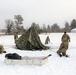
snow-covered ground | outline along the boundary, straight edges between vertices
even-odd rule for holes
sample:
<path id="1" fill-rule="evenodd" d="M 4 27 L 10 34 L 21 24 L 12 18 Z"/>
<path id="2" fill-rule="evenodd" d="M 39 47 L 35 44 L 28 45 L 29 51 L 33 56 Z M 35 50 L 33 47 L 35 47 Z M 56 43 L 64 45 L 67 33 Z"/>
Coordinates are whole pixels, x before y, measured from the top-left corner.
<path id="1" fill-rule="evenodd" d="M 48 36 L 50 37 L 50 41 L 52 41 L 47 45 L 51 47 L 49 50 L 45 50 L 44 52 L 44 50 L 40 51 L 23 51 L 16 49 L 13 37 L 13 35 L 5 36 L 0 36 L 0 44 L 2 44 L 7 52 L 8 53 L 15 53 L 13 52 L 17 53 L 22 56 L 36 56 L 34 57 L 43 56 L 47 56 L 48 54 L 52 54 L 52 56 L 48 58 L 48 62 L 45 64 L 41 66 L 37 65 L 6 65 L 5 61 L 4 63 L 5 55 L 6 54 L 0 54 L 0 75 L 76 75 L 76 33 L 67 33 L 70 35 L 71 41 L 69 44 L 69 50 L 68 48 L 67 53 L 70 57 L 69 58 L 63 57 L 59 57 L 56 53 L 56 52 L 58 49 L 60 45 L 61 41 L 61 37 L 63 33 L 52 33 L 48 34 L 41 34 L 39 35 L 42 43 L 44 44 L 46 37 Z"/>

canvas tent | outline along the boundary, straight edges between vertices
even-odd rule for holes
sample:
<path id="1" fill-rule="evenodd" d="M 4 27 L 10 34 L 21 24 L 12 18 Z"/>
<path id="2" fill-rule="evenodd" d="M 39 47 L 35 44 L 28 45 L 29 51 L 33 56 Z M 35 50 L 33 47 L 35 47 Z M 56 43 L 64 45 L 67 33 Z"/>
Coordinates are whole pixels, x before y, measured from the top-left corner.
<path id="1" fill-rule="evenodd" d="M 76 33 L 76 28 L 75 28 L 71 30 L 72 33 Z"/>
<path id="2" fill-rule="evenodd" d="M 40 37 L 39 37 L 37 32 L 35 28 L 34 27 L 30 27 L 26 32 L 26 33 L 23 34 L 16 42 L 16 46 L 18 49 L 25 50 L 40 50 L 44 49 L 44 50 L 49 48 L 45 46 L 41 43 Z"/>

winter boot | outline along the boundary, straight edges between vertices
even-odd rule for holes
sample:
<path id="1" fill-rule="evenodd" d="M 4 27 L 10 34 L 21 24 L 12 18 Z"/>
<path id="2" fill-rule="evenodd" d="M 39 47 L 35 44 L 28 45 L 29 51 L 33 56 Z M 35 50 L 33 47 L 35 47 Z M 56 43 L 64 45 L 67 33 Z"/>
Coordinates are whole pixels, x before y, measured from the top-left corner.
<path id="1" fill-rule="evenodd" d="M 67 57 L 69 57 L 69 55 L 64 56 Z"/>
<path id="2" fill-rule="evenodd" d="M 62 54 L 59 54 L 60 57 L 62 57 Z"/>
<path id="3" fill-rule="evenodd" d="M 3 53 L 6 53 L 6 51 L 3 51 Z"/>

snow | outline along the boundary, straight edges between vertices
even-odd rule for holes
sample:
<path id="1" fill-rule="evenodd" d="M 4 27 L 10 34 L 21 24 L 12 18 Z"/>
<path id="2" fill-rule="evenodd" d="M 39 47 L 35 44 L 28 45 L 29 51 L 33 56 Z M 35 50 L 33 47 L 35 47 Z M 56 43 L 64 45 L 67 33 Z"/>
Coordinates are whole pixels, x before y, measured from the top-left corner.
<path id="1" fill-rule="evenodd" d="M 43 51 L 45 50 L 39 51 L 23 51 L 22 49 L 22 51 L 18 49 L 16 49 L 14 41 L 13 35 L 4 36 L 0 36 L 0 44 L 2 44 L 7 52 L 8 53 L 15 53 L 13 52 L 17 53 L 22 56 L 36 56 L 34 57 L 43 56 L 48 56 L 46 55 L 51 54 L 53 55 L 48 58 L 48 62 L 45 64 L 41 66 L 37 65 L 7 65 L 4 60 L 5 60 L 5 54 L 0 54 L 0 75 L 76 75 L 76 34 L 74 33 L 67 33 L 70 35 L 71 41 L 69 44 L 69 49 L 67 51 L 68 56 L 69 54 L 69 58 L 63 57 L 59 57 L 56 53 L 56 52 L 58 49 L 60 45 L 61 41 L 61 37 L 63 33 L 50 33 L 48 34 L 41 34 L 39 35 L 42 43 L 45 45 L 44 43 L 47 36 L 51 37 L 50 38 L 50 42 L 51 41 L 47 46 L 52 47 L 48 50 L 47 50 Z"/>

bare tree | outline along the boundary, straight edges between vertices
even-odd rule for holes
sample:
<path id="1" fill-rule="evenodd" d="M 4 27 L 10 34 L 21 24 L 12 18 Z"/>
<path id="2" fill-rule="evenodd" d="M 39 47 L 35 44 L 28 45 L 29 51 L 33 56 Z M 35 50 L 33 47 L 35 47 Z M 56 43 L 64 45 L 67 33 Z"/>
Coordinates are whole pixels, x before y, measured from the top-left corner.
<path id="1" fill-rule="evenodd" d="M 21 24 L 24 24 L 22 23 L 23 19 L 21 15 L 16 15 L 14 16 L 15 18 L 14 17 L 15 21 L 16 26 L 15 26 L 18 32 L 20 32 Z"/>
<path id="2" fill-rule="evenodd" d="M 11 34 L 12 29 L 14 25 L 14 22 L 12 20 L 8 19 L 6 20 L 5 20 L 7 31 L 6 29 L 6 34 Z"/>
<path id="3" fill-rule="evenodd" d="M 53 24 L 51 27 L 51 31 L 54 32 L 60 32 L 60 28 L 57 24 L 57 23 Z"/>
<path id="4" fill-rule="evenodd" d="M 47 33 L 47 29 L 45 24 L 43 24 L 43 32 L 46 33 Z"/>
<path id="5" fill-rule="evenodd" d="M 70 32 L 71 29 L 69 24 L 66 20 L 65 22 L 65 26 L 64 31 L 69 32 Z"/>
<path id="6" fill-rule="evenodd" d="M 47 32 L 51 33 L 49 32 L 51 32 L 51 28 L 49 24 L 47 27 Z"/>

